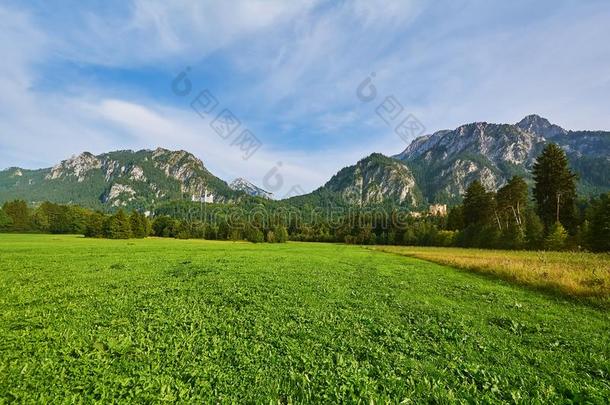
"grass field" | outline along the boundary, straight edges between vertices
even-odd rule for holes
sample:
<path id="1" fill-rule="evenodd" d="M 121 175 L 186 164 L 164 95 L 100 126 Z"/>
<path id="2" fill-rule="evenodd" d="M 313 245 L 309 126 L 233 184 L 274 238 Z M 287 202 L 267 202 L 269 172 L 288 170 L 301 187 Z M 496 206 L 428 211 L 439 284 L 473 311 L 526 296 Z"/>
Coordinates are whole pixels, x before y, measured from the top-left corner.
<path id="1" fill-rule="evenodd" d="M 263 402 L 267 403 L 356 402 L 492 402 L 607 403 L 610 399 L 610 312 L 555 295 L 544 294 L 500 280 L 411 258 L 352 246 L 321 244 L 254 245 L 242 243 L 153 239 L 129 241 L 89 240 L 75 236 L 0 235 L 0 402 Z"/>
<path id="2" fill-rule="evenodd" d="M 598 254 L 579 252 L 540 252 L 447 248 L 390 246 L 377 246 L 376 250 L 427 260 L 441 264 L 488 274 L 529 287 L 563 294 L 574 298 L 578 298 L 606 309 L 610 309 L 610 253 Z"/>

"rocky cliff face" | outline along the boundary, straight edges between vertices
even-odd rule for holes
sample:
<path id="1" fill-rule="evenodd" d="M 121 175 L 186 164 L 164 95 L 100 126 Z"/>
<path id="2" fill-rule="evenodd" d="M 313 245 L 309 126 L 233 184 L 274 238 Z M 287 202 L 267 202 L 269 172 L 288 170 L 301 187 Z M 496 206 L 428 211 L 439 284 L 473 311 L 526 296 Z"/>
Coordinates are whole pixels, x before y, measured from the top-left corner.
<path id="1" fill-rule="evenodd" d="M 22 198 L 32 202 L 46 200 L 50 200 L 63 203 L 76 203 L 95 208 L 108 207 L 133 207 L 146 208 L 160 201 L 175 199 L 199 200 L 204 193 L 218 202 L 229 201 L 237 195 L 225 182 L 211 174 L 200 159 L 185 151 L 172 151 L 159 148 L 155 150 L 127 151 L 116 151 L 95 156 L 87 151 L 64 161 L 51 168 L 32 171 L 14 168 L 0 173 L 0 200 Z"/>
<path id="2" fill-rule="evenodd" d="M 530 115 L 514 125 L 505 124 L 475 123 L 460 126 L 454 130 L 445 130 L 416 139 L 401 153 L 395 157 L 411 168 L 424 195 L 431 202 L 455 202 L 459 200 L 470 183 L 476 179 L 480 181 L 490 190 L 495 190 L 503 185 L 514 175 L 520 175 L 531 181 L 530 172 L 536 158 L 546 143 L 553 142 L 559 144 L 566 152 L 574 170 L 579 173 L 581 181 L 581 192 L 592 193 L 610 189 L 610 132 L 567 131 L 543 118 L 535 115 Z"/>
<path id="3" fill-rule="evenodd" d="M 403 152 L 391 158 L 378 154 L 373 154 L 354 165 L 341 170 L 322 187 L 308 195 L 292 198 L 291 203 L 325 207 L 329 204 L 351 204 L 361 206 L 390 203 L 411 207 L 421 207 L 429 203 L 454 203 L 460 201 L 467 187 L 473 180 L 478 179 L 491 191 L 503 186 L 513 175 L 520 175 L 531 182 L 531 168 L 545 144 L 552 142 L 561 146 L 566 152 L 572 168 L 579 176 L 579 193 L 591 195 L 610 190 L 610 132 L 594 131 L 568 131 L 537 115 L 530 115 L 514 125 L 479 122 L 463 125 L 453 130 L 444 130 L 415 139 Z M 95 156 L 87 152 L 63 161 L 52 168 L 36 170 L 12 168 L 0 172 L 0 202 L 18 198 L 33 202 L 48 200 L 61 203 L 75 203 L 94 208 L 149 208 L 163 201 L 184 199 L 198 201 L 230 202 L 247 195 L 272 198 L 271 194 L 242 179 L 237 179 L 230 186 L 207 170 L 202 161 L 186 151 L 173 151 L 160 148 L 155 150 L 127 151 L 116 151 Z"/>
<path id="4" fill-rule="evenodd" d="M 327 182 L 322 189 L 326 192 L 334 193 L 340 196 L 342 200 L 349 204 L 361 206 L 390 202 L 411 207 L 418 207 L 422 202 L 421 194 L 416 184 L 415 178 L 407 166 L 402 163 L 379 154 L 373 154 L 353 165 L 345 168 L 340 171 Z"/>

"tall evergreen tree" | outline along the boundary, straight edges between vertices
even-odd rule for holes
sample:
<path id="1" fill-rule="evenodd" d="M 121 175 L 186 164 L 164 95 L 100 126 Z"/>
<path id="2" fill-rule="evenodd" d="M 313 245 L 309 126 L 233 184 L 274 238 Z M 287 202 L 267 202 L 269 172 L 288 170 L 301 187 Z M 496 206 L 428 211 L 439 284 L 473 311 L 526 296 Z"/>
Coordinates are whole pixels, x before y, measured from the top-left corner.
<path id="1" fill-rule="evenodd" d="M 541 248 L 544 236 L 544 226 L 542 222 L 534 210 L 530 208 L 525 211 L 524 215 L 525 235 L 525 239 L 528 249 L 537 249 Z"/>
<path id="2" fill-rule="evenodd" d="M 92 212 L 88 217 L 86 223 L 85 231 L 84 233 L 85 237 L 98 238 L 104 237 L 104 224 L 106 220 L 105 215 L 99 212 Z"/>
<path id="3" fill-rule="evenodd" d="M 606 193 L 593 203 L 592 213 L 587 238 L 588 244 L 593 251 L 610 251 L 610 193 Z"/>
<path id="4" fill-rule="evenodd" d="M 464 229 L 464 224 L 463 207 L 461 204 L 450 209 L 447 219 L 446 229 L 451 230 L 458 231 Z"/>
<path id="5" fill-rule="evenodd" d="M 574 232 L 577 224 L 577 219 L 575 206 L 576 196 L 576 175 L 570 170 L 565 152 L 558 146 L 554 144 L 549 144 L 544 149 L 534 165 L 533 172 L 535 184 L 533 192 L 537 207 L 537 212 L 548 231 L 556 222 L 560 222 L 569 232 Z"/>
<path id="6" fill-rule="evenodd" d="M 106 226 L 106 237 L 112 239 L 128 239 L 132 236 L 131 231 L 131 225 L 128 217 L 122 209 L 108 219 Z"/>
<path id="7" fill-rule="evenodd" d="M 143 238 L 147 236 L 147 232 L 146 219 L 143 215 L 134 210 L 131 214 L 129 219 L 131 227 L 132 235 L 135 238 Z"/>
<path id="8" fill-rule="evenodd" d="M 469 186 L 466 191 L 463 204 L 463 216 L 465 226 L 474 225 L 483 225 L 488 223 L 493 220 L 494 214 L 494 204 L 493 195 L 487 192 L 483 185 L 478 180 L 474 180 Z"/>

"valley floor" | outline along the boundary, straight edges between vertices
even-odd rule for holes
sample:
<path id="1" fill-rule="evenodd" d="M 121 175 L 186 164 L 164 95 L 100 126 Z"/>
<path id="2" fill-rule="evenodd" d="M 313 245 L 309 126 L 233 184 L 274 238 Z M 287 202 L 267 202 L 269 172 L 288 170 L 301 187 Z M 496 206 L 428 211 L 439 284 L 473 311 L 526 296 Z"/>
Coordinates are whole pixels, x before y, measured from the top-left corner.
<path id="1" fill-rule="evenodd" d="M 103 402 L 213 402 L 337 402 L 341 401 L 412 402 L 577 402 L 608 403 L 610 399 L 610 312 L 557 295 L 545 294 L 501 280 L 409 257 L 354 246 L 306 243 L 266 244 L 160 239 L 118 241 L 91 240 L 75 236 L 33 235 L 0 235 L 0 402 L 98 401 Z"/>

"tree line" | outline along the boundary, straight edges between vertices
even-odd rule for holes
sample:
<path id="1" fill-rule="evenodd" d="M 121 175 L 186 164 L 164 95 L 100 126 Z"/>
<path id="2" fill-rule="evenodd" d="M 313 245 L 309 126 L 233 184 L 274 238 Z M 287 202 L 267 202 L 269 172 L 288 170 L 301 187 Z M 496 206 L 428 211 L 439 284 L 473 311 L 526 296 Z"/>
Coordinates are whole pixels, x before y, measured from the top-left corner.
<path id="1" fill-rule="evenodd" d="M 472 182 L 465 191 L 462 204 L 452 207 L 447 217 L 426 215 L 416 216 L 400 207 L 384 206 L 371 207 L 303 206 L 296 207 L 281 201 L 246 200 L 238 205 L 209 204 L 204 206 L 190 202 L 175 202 L 159 207 L 150 218 L 135 210 L 128 214 L 121 210 L 111 214 L 88 210 L 77 206 L 56 204 L 45 202 L 34 208 L 21 201 L 6 202 L 0 210 L 0 231 L 66 233 L 82 234 L 88 237 L 122 239 L 152 236 L 186 239 L 195 238 L 218 240 L 246 240 L 257 243 L 264 242 L 308 241 L 359 244 L 375 244 L 472 247 L 511 249 L 544 249 L 548 250 L 583 249 L 594 251 L 610 251 L 610 192 L 588 200 L 579 199 L 576 192 L 576 175 L 570 170 L 565 153 L 556 145 L 550 144 L 542 151 L 533 168 L 533 186 L 531 190 L 523 178 L 516 176 L 495 192 L 489 191 L 478 181 Z"/>

